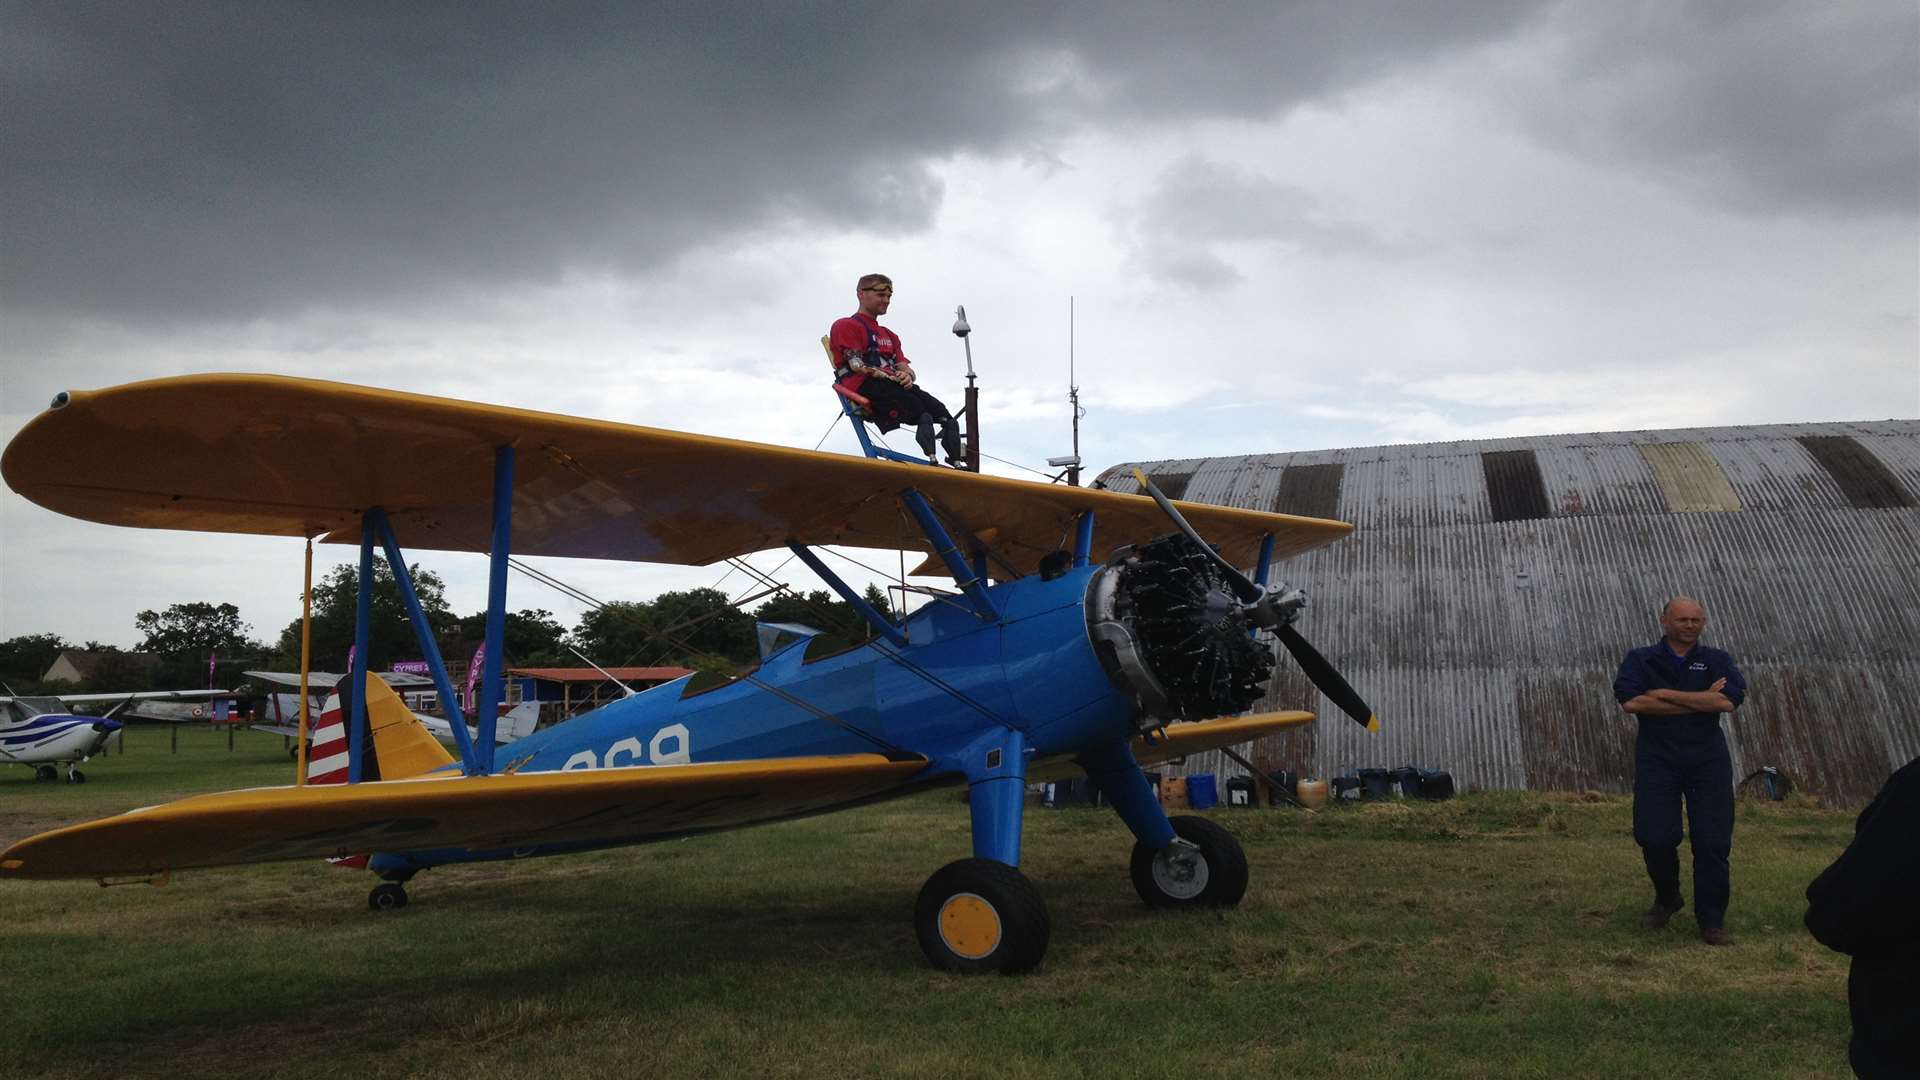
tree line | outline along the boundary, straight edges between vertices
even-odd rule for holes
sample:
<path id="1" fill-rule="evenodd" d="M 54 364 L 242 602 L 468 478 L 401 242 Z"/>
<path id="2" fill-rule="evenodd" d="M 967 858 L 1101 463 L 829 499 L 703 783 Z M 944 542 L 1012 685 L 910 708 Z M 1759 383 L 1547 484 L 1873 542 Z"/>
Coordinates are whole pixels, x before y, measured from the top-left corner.
<path id="1" fill-rule="evenodd" d="M 866 640 L 872 632 L 858 612 L 824 590 L 778 593 L 747 612 L 715 588 L 663 592 L 650 600 L 609 602 L 584 614 L 570 630 L 545 609 L 529 608 L 505 615 L 505 662 L 513 667 L 581 666 L 575 650 L 602 667 L 675 666 L 733 675 L 758 660 L 757 622 L 803 624 L 819 630 L 823 647 L 842 647 Z M 137 613 L 133 623 L 142 640 L 127 652 L 91 641 L 76 645 L 54 634 L 29 634 L 0 641 L 0 678 L 17 693 L 182 689 L 208 685 L 210 657 L 214 686 L 237 686 L 247 669 L 299 670 L 302 620 L 293 619 L 271 643 L 259 639 L 233 603 L 189 602 Z M 358 567 L 343 563 L 313 586 L 310 664 L 314 670 L 344 671 L 355 635 Z M 389 564 L 375 557 L 369 624 L 369 662 L 374 671 L 423 657 Z M 415 592 L 440 653 L 450 666 L 464 665 L 485 637 L 485 611 L 460 617 L 447 605 L 443 580 L 434 571 L 411 567 Z M 63 650 L 95 653 L 91 674 L 79 683 L 43 683 L 41 679 Z M 891 611 L 885 594 L 869 585 L 864 599 L 882 612 Z"/>

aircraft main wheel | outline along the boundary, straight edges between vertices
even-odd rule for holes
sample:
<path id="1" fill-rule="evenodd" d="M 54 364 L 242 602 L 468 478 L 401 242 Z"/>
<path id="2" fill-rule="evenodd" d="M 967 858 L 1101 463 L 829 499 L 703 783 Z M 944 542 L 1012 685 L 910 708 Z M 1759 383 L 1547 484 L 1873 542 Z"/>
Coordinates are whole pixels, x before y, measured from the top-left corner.
<path id="1" fill-rule="evenodd" d="M 84 783 L 86 779 L 85 774 L 77 768 L 69 769 L 67 776 L 67 782 L 75 784 Z"/>
<path id="2" fill-rule="evenodd" d="M 1180 816 L 1169 819 L 1179 840 L 1166 849 L 1158 851 L 1136 842 L 1131 861 L 1131 880 L 1142 899 L 1151 906 L 1163 908 L 1233 907 L 1243 898 L 1248 882 L 1248 868 L 1243 848 L 1227 830 L 1203 817 Z"/>
<path id="3" fill-rule="evenodd" d="M 393 910 L 406 906 L 409 898 L 405 889 L 400 883 L 388 882 L 377 886 L 370 891 L 368 902 L 370 910 L 377 912 Z"/>
<path id="4" fill-rule="evenodd" d="M 994 860 L 971 858 L 952 862 L 932 875 L 918 895 L 915 911 L 915 931 L 928 960 L 937 968 L 962 973 L 1000 972 L 1009 974 L 1027 971 L 1041 963 L 1050 937 L 1050 921 L 1043 899 L 1025 875 L 1017 869 Z"/>
<path id="5" fill-rule="evenodd" d="M 39 765 L 35 771 L 35 776 L 37 781 L 55 781 L 58 777 L 58 770 L 52 765 Z"/>

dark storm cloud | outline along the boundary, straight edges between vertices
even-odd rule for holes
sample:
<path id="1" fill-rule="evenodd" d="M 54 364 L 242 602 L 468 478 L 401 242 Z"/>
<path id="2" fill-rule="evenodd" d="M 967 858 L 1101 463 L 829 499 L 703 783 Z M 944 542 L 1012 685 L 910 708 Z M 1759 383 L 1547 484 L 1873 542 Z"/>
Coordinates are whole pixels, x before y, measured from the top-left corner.
<path id="1" fill-rule="evenodd" d="M 944 193 L 928 164 L 961 152 L 1047 161 L 1060 139 L 1086 126 L 1210 116 L 1257 116 L 1376 78 L 1398 66 L 1506 34 L 1534 6 L 1526 0 L 1465 5 L 1269 4 L 1194 9 L 1144 2 L 1033 10 L 1024 5 L 791 3 L 670 5 L 293 3 L 15 4 L 0 8 L 1 192 L 0 294 L 10 307 L 122 318 L 247 318 L 309 305 L 418 301 L 436 288 L 552 281 L 567 271 L 647 271 L 696 246 L 795 223 L 860 224 L 885 234 L 926 228 Z"/>
<path id="2" fill-rule="evenodd" d="M 1662 0 L 1615 3 L 1566 3 L 1543 23 L 1542 81 L 1519 104 L 1540 132 L 1604 158 L 1622 158 L 1748 212 L 1843 215 L 1920 212 L 1920 8 L 1910 0 L 1832 3 L 1740 0 L 1685 4 Z"/>
<path id="3" fill-rule="evenodd" d="M 1137 270 L 1163 283 L 1203 289 L 1241 281 L 1244 275 L 1217 251 L 1220 244 L 1250 244 L 1326 254 L 1387 254 L 1392 246 L 1312 193 L 1236 167 L 1189 155 L 1165 169 L 1152 192 L 1129 215 L 1134 249 L 1132 260 Z"/>

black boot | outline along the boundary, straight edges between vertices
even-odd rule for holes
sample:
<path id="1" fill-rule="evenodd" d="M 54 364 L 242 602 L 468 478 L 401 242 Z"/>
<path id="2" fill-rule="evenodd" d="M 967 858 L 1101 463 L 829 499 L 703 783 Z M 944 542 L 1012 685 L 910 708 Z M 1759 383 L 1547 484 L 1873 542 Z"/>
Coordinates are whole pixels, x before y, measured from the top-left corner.
<path id="1" fill-rule="evenodd" d="M 916 431 L 916 440 L 924 455 L 932 462 L 935 458 L 935 445 L 934 422 L 930 414 L 923 413 L 918 421 Z"/>
<path id="2" fill-rule="evenodd" d="M 942 422 L 941 439 L 949 465 L 959 469 L 966 465 L 965 455 L 956 422 L 953 418 L 947 418 Z"/>

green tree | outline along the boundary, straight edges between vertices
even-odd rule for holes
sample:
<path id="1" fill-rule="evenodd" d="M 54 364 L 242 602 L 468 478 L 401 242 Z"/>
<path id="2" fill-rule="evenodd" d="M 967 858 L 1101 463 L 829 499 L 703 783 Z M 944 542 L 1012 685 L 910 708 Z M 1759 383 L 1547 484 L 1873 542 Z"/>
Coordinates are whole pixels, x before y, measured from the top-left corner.
<path id="1" fill-rule="evenodd" d="M 135 628 L 145 636 L 138 650 L 159 656 L 154 678 L 162 687 L 179 688 L 199 686 L 206 680 L 209 655 L 220 658 L 215 680 L 226 686 L 239 678 L 241 670 L 258 663 L 267 655 L 267 646 L 251 637 L 252 627 L 240 619 L 239 610 L 234 604 L 197 602 L 171 605 L 162 611 L 142 610 L 135 618 Z"/>
<path id="2" fill-rule="evenodd" d="M 0 642 L 0 679 L 22 692 L 27 692 L 26 685 L 37 683 L 61 652 L 75 647 L 56 634 L 33 634 L 19 636 Z"/>
<path id="3" fill-rule="evenodd" d="M 864 617 L 848 603 L 835 598 L 825 590 L 814 590 L 804 594 L 786 593 L 767 600 L 754 613 L 755 620 L 765 623 L 799 623 L 821 631 L 819 648 L 836 649 L 865 641 L 873 636 L 874 630 Z M 862 599 L 884 615 L 890 615 L 890 606 L 886 596 L 877 586 L 869 585 Z"/>
<path id="4" fill-rule="evenodd" d="M 508 663 L 520 666 L 572 665 L 574 660 L 566 649 L 566 629 L 553 618 L 553 613 L 544 609 L 525 609 L 504 615 L 504 657 Z M 457 624 L 458 643 L 447 655 L 447 660 L 464 662 L 485 638 L 486 612 L 480 612 L 460 619 Z"/>
<path id="5" fill-rule="evenodd" d="M 649 602 L 611 602 L 583 615 L 573 634 L 574 645 L 595 662 L 607 667 L 631 665 L 675 665 L 720 670 L 749 666 L 758 658 L 753 617 L 733 606 L 724 593 L 710 587 L 662 593 Z"/>
<path id="6" fill-rule="evenodd" d="M 349 649 L 354 644 L 358 582 L 357 567 L 349 563 L 335 566 L 313 589 L 311 666 L 319 670 L 344 670 Z M 368 663 L 371 670 L 384 670 L 394 662 L 421 658 L 421 651 L 390 567 L 383 558 L 374 557 L 370 613 Z M 447 606 L 441 577 L 416 565 L 411 568 L 414 588 L 437 644 L 456 637 L 460 621 Z M 279 663 L 292 665 L 299 663 L 302 623 L 296 618 L 283 630 L 278 643 Z"/>

